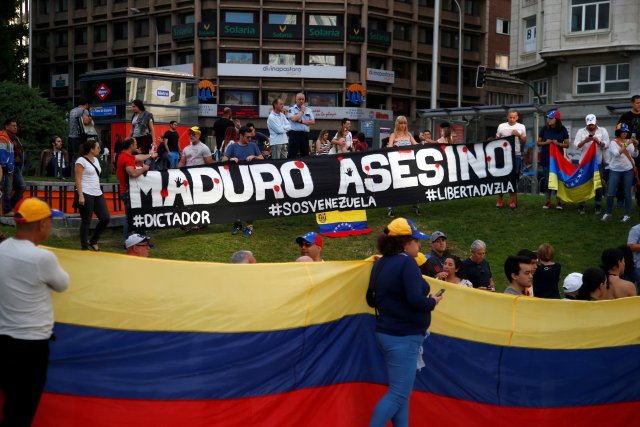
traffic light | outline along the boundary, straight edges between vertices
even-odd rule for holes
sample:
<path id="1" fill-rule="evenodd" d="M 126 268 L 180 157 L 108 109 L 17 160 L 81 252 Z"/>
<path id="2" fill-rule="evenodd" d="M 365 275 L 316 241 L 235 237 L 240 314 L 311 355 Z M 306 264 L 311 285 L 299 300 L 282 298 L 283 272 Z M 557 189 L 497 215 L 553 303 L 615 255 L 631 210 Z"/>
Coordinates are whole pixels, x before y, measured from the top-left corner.
<path id="1" fill-rule="evenodd" d="M 483 88 L 486 82 L 486 67 L 484 66 L 478 66 L 477 70 L 476 81 L 476 85 L 475 83 L 476 88 Z"/>

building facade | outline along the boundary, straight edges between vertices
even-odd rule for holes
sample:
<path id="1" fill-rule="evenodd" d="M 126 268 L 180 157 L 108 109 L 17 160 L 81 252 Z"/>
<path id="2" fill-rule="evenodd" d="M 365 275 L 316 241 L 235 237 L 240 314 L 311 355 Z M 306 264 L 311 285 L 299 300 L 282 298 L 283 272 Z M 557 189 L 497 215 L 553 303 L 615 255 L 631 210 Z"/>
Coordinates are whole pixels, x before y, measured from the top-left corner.
<path id="1" fill-rule="evenodd" d="M 606 127 L 610 135 L 621 113 L 630 109 L 630 96 L 640 93 L 640 80 L 631 78 L 640 72 L 640 1 L 630 0 L 512 0 L 511 60 L 510 71 L 514 75 L 530 82 L 538 92 L 545 110 L 556 108 L 561 111 L 563 124 L 568 127 L 572 138 L 578 129 L 585 126 L 585 115 L 592 113 L 598 117 L 598 125 Z M 528 96 L 531 101 L 536 101 L 532 89 Z"/>
<path id="2" fill-rule="evenodd" d="M 511 0 L 459 0 L 463 22 L 462 43 L 458 41 L 459 11 L 455 0 L 441 0 L 439 82 L 431 82 L 434 0 L 233 0 L 34 0 L 34 44 L 33 83 L 56 102 L 64 103 L 79 95 L 78 78 L 87 71 L 126 67 L 173 67 L 183 64 L 193 64 L 193 73 L 209 88 L 202 102 L 210 105 L 201 109 L 201 125 L 209 126 L 223 106 L 230 106 L 239 115 L 264 127 L 265 111 L 275 97 L 284 98 L 286 103 L 293 104 L 296 92 L 304 91 L 311 106 L 326 107 L 328 122 L 316 124 L 315 129 L 336 127 L 338 120 L 346 114 L 366 118 L 390 118 L 406 115 L 416 132 L 419 121 L 416 110 L 429 108 L 433 92 L 439 107 L 455 107 L 457 103 L 458 49 L 462 47 L 463 106 L 495 102 L 512 103 L 522 96 L 519 88 L 501 85 L 478 90 L 475 86 L 476 70 L 479 65 L 507 68 L 509 51 L 508 11 Z M 365 107 L 364 113 L 352 110 Z"/>

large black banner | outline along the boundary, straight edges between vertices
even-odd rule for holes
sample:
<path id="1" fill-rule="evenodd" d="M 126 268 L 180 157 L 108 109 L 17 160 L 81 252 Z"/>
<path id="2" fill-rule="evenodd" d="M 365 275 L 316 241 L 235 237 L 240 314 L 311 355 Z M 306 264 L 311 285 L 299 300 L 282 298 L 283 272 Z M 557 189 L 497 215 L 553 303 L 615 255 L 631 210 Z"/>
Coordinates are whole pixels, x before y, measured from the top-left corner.
<path id="1" fill-rule="evenodd" d="M 151 229 L 233 222 L 237 219 L 247 220 L 283 217 L 334 210 L 354 210 L 478 197 L 515 191 L 517 176 L 515 169 L 514 137 L 489 142 L 461 145 L 420 145 L 330 156 L 317 156 L 294 160 L 276 160 L 233 163 L 223 163 L 163 171 L 152 171 L 129 181 L 131 201 L 130 225 Z"/>

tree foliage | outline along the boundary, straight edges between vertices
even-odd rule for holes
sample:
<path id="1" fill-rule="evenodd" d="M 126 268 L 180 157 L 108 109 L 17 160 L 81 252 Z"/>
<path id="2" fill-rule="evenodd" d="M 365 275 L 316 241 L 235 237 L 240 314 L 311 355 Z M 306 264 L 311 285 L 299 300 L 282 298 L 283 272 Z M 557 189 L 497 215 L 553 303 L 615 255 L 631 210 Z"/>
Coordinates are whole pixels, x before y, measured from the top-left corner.
<path id="1" fill-rule="evenodd" d="M 65 141 L 68 131 L 68 124 L 66 118 L 66 111 L 42 96 L 38 90 L 30 87 L 28 85 L 5 81 L 0 83 L 0 110 L 2 114 L 1 120 L 3 124 L 7 118 L 16 118 L 18 125 L 18 136 L 25 145 L 28 151 L 38 153 L 45 148 L 49 148 L 49 139 L 54 135 L 61 135 Z"/>
<path id="2" fill-rule="evenodd" d="M 28 48 L 26 43 L 28 32 L 28 26 L 18 21 L 19 14 L 20 0 L 0 0 L 0 81 L 5 81 L 24 82 L 26 75 Z"/>

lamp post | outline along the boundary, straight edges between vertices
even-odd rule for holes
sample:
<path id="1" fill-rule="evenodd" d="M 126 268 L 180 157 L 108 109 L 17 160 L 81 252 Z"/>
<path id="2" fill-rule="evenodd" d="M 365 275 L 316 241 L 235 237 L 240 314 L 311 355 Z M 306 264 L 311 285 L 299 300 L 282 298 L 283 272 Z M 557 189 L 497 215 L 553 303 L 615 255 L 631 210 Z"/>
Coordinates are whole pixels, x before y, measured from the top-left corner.
<path id="1" fill-rule="evenodd" d="M 431 97 L 430 108 L 435 110 L 437 107 L 438 68 L 439 46 L 439 38 L 440 4 L 440 0 L 434 0 L 434 13 L 433 32 L 432 55 Z"/>
<path id="2" fill-rule="evenodd" d="M 461 8 L 458 0 L 453 0 L 458 8 L 459 19 L 458 38 L 458 72 L 457 89 L 458 93 L 457 100 L 457 107 L 460 108 L 462 103 L 462 71 L 463 51 L 462 28 L 463 24 L 463 20 Z"/>
<path id="3" fill-rule="evenodd" d="M 155 34 L 156 38 L 155 49 L 155 68 L 157 69 L 159 65 L 159 46 L 158 48 L 159 40 L 159 36 L 157 23 L 154 16 L 151 16 L 148 12 L 146 13 L 142 12 L 139 8 L 132 7 L 128 9 L 134 14 L 143 14 L 147 15 L 151 18 L 152 18 L 154 22 Z"/>

